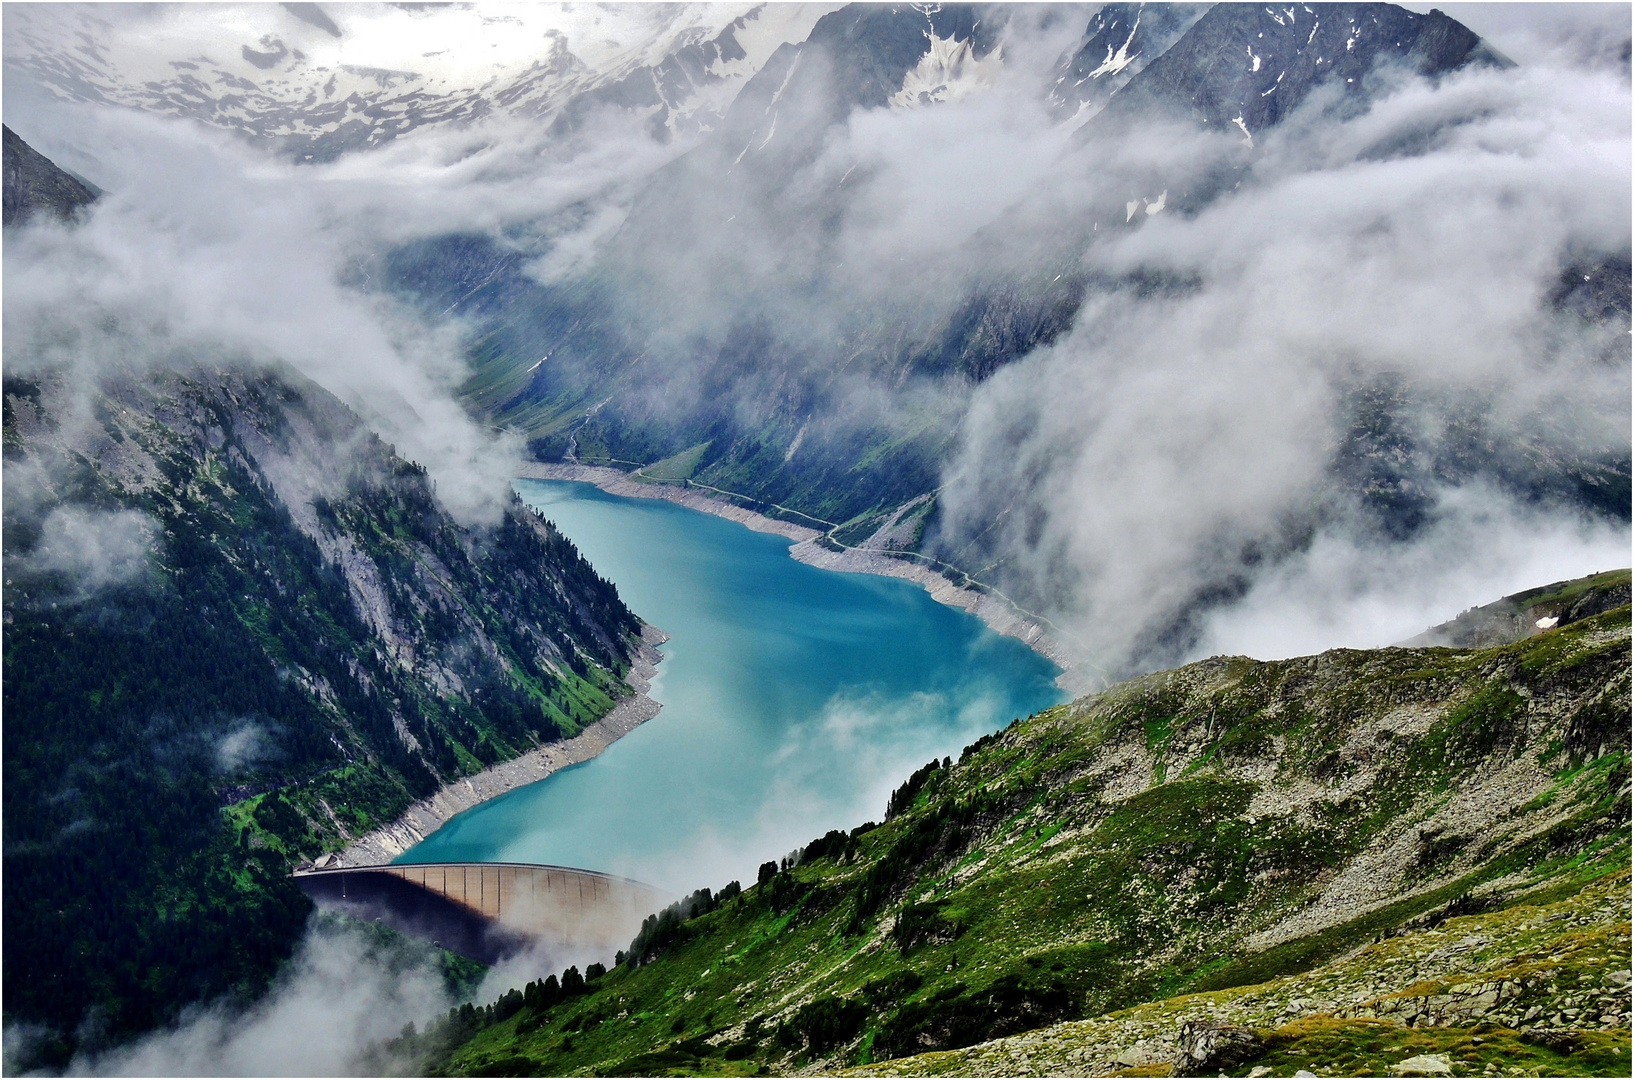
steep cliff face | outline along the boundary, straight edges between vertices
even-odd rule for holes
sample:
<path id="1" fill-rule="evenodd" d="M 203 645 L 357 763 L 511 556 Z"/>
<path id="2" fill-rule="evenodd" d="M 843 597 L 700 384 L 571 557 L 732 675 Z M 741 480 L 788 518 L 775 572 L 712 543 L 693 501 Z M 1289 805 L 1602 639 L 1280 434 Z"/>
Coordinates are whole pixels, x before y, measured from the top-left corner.
<path id="1" fill-rule="evenodd" d="M 1210 5 L 1178 3 L 1111 3 L 1102 6 L 1087 25 L 1084 44 L 1061 64 L 1060 74 L 1051 91 L 1050 102 L 1062 114 L 1073 117 L 1092 115 L 1152 61 L 1161 55 L 1207 11 Z"/>
<path id="2" fill-rule="evenodd" d="M 1627 1066 L 1629 1010 L 1625 965 L 1629 784 L 1629 615 L 1626 571 L 1584 585 L 1622 605 L 1499 648 L 1344 650 L 1274 663 L 1221 657 L 1137 680 L 1025 720 L 915 774 L 893 797 L 884 822 L 821 838 L 735 899 L 693 898 L 691 919 L 658 920 L 632 950 L 642 964 L 608 973 L 587 993 L 547 1007 L 501 1009 L 480 1034 L 458 1018 L 422 1042 L 455 1039 L 441 1066 L 450 1072 L 604 1070 L 621 1076 L 679 1069 L 720 1072 L 758 1064 L 792 1074 L 902 1058 L 882 1071 L 975 1073 L 1104 1072 L 1173 1065 L 1184 1048 L 1209 1072 L 1301 1057 L 1299 1067 L 1383 1069 L 1408 1044 L 1427 1054 L 1507 1047 L 1548 1071 L 1600 1073 Z M 1414 1034 L 1432 1023 L 1451 1028 L 1432 1038 Z M 986 1043 L 958 1057 L 931 1053 Z"/>
<path id="3" fill-rule="evenodd" d="M 5 381 L 5 916 L 7 1017 L 72 1029 L 96 1005 L 111 1037 L 153 1025 L 186 1001 L 228 990 L 252 991 L 293 945 L 309 906 L 284 878 L 289 866 L 380 825 L 438 785 L 580 730 L 629 692 L 622 679 L 641 624 L 557 531 L 514 501 L 490 527 L 463 528 L 442 510 L 423 469 L 398 457 L 332 396 L 289 371 L 197 370 L 99 378 L 52 370 Z"/>

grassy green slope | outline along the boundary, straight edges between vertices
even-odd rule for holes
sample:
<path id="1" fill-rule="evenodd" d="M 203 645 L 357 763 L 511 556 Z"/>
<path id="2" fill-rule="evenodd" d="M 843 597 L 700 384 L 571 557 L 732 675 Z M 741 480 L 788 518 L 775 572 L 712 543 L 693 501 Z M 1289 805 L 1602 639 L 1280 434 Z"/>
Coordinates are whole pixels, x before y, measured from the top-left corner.
<path id="1" fill-rule="evenodd" d="M 951 767 L 922 770 L 897 801 L 907 807 L 881 825 L 818 843 L 803 861 L 681 927 L 680 939 L 643 967 L 619 967 L 563 1003 L 423 1039 L 437 1068 L 448 1073 L 715 1073 L 825 1069 L 954 1048 L 1193 993 L 1216 993 L 1313 971 L 1421 921 L 1548 899 L 1628 868 L 1629 610 L 1627 606 L 1501 648 L 1340 651 L 1270 664 L 1225 657 L 1125 683 L 1103 694 L 1051 710 L 975 744 Z M 1612 1025 L 1627 1057 L 1627 994 Z M 1489 1019 L 1523 1024 L 1524 1010 Z"/>
<path id="2" fill-rule="evenodd" d="M 1229 1068 L 1234 1076 L 1265 1068 L 1265 1075 L 1290 1076 L 1302 1068 L 1324 1076 L 1384 1076 L 1405 1060 L 1420 1055 L 1444 1056 L 1454 1075 L 1560 1076 L 1627 1075 L 1631 1066 L 1628 1025 L 1629 877 L 1626 860 L 1590 859 L 1571 865 L 1551 861 L 1533 869 L 1493 910 L 1476 915 L 1416 920 L 1417 924 L 1310 971 L 1254 985 L 1173 997 L 960 1050 L 933 1052 L 850 1070 L 851 1075 L 1170 1075 L 1177 1034 L 1188 1020 L 1245 1027 L 1257 1032 L 1259 1048 Z"/>

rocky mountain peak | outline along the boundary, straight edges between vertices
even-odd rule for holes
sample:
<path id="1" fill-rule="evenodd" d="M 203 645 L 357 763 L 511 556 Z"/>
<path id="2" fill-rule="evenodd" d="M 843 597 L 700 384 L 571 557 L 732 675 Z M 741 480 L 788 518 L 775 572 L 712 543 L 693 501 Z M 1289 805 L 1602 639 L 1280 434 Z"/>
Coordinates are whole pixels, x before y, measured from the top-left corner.
<path id="1" fill-rule="evenodd" d="M 993 77 L 997 61 L 997 32 L 1003 23 L 972 5 L 897 5 L 851 4 L 820 19 L 805 42 L 783 45 L 747 83 L 728 111 L 719 136 L 740 161 L 771 148 L 775 152 L 808 147 L 814 152 L 821 132 L 859 108 L 916 107 L 956 98 Z"/>
<path id="2" fill-rule="evenodd" d="M 1234 131 L 1251 143 L 1255 133 L 1277 124 L 1319 87 L 1337 87 L 1348 99 L 1362 100 L 1376 87 L 1373 77 L 1382 66 L 1393 65 L 1417 75 L 1436 76 L 1473 64 L 1512 65 L 1466 27 L 1437 10 L 1422 15 L 1391 4 L 1294 4 L 1220 4 L 1207 11 L 1170 49 L 1148 64 L 1108 106 L 1107 115 L 1125 121 L 1154 114 L 1191 119 L 1212 129 Z"/>

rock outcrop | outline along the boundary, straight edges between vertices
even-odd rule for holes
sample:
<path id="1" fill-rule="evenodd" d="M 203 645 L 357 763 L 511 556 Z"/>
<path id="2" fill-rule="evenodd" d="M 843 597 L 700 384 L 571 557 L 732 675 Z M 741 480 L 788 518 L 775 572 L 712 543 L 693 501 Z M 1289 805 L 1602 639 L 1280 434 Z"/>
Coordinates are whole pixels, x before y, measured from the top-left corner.
<path id="1" fill-rule="evenodd" d="M 1182 1026 L 1176 1041 L 1176 1050 L 1171 1075 L 1181 1077 L 1215 1075 L 1262 1054 L 1264 1045 L 1257 1033 L 1249 1028 L 1217 1024 L 1206 1021 L 1189 1021 Z"/>
<path id="2" fill-rule="evenodd" d="M 4 182 L 3 187 L 3 225 L 8 226 L 20 224 L 41 213 L 64 220 L 70 219 L 77 210 L 92 203 L 101 193 L 61 169 L 26 143 L 8 127 L 3 127 Z"/>

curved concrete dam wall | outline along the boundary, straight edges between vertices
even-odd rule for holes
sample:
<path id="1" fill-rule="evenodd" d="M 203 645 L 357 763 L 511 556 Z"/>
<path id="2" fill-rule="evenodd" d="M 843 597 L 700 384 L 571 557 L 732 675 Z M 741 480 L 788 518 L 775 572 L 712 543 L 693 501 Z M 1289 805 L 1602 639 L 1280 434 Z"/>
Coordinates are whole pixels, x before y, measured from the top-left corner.
<path id="1" fill-rule="evenodd" d="M 627 946 L 645 916 L 661 909 L 667 897 L 641 882 L 574 868 L 519 863 L 433 863 L 297 871 L 294 876 L 299 886 L 320 906 L 381 923 L 488 964 L 536 945 L 577 953 L 615 950 Z"/>

